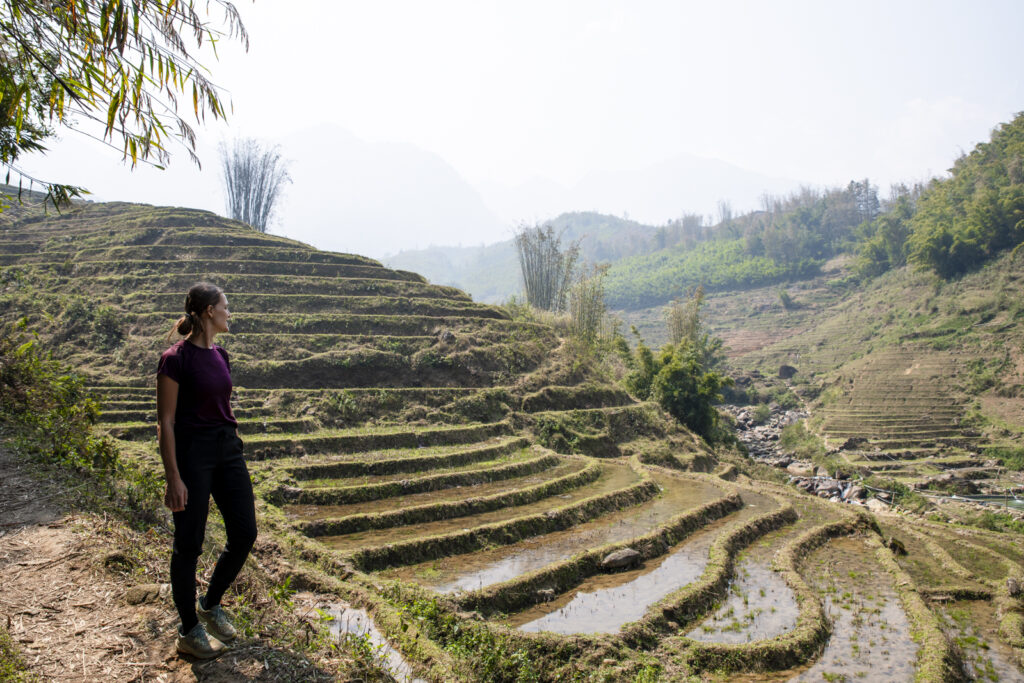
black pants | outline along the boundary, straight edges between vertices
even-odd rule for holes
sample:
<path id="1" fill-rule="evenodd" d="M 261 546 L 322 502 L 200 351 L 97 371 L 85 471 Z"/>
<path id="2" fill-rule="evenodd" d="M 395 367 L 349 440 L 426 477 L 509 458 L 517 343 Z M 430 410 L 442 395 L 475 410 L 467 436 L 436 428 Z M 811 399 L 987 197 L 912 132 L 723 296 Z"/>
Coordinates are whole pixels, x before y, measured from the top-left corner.
<path id="1" fill-rule="evenodd" d="M 217 562 L 209 582 L 205 601 L 207 606 L 219 604 L 221 597 L 240 571 L 257 537 L 252 483 L 244 461 L 242 443 L 231 425 L 199 430 L 175 428 L 176 456 L 179 472 L 187 491 L 187 503 L 183 511 L 173 513 L 174 537 L 170 571 L 173 598 L 181 619 L 182 630 L 187 633 L 197 622 L 195 609 L 197 561 L 202 551 L 211 494 L 224 520 L 227 543 Z"/>

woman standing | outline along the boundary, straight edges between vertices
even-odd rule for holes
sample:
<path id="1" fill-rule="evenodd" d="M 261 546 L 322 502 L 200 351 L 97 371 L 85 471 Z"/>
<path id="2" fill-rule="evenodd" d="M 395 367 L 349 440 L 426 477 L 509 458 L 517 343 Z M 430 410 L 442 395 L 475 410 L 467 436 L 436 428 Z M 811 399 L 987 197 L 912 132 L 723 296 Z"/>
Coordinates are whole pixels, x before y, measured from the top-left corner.
<path id="1" fill-rule="evenodd" d="M 162 354 L 157 371 L 158 440 L 166 478 L 165 504 L 173 512 L 174 538 L 170 570 L 173 599 L 181 620 L 176 643 L 177 651 L 201 658 L 215 657 L 237 633 L 220 605 L 221 597 L 240 571 L 257 535 L 252 485 L 243 456 L 243 446 L 230 405 L 232 385 L 228 352 L 213 342 L 216 334 L 228 332 L 229 313 L 227 298 L 218 286 L 201 282 L 190 289 L 185 299 L 185 315 L 177 321 L 168 338 L 176 332 L 184 337 Z M 196 601 L 196 570 L 203 543 L 211 493 L 224 520 L 228 540 L 210 578 L 206 594 Z"/>

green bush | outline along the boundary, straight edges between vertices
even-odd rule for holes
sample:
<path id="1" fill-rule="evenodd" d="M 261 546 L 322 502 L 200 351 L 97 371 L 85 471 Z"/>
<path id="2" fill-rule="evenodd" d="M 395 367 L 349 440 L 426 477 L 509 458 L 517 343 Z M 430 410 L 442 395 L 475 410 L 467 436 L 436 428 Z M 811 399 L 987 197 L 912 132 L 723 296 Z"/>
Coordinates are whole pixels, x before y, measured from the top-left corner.
<path id="1" fill-rule="evenodd" d="M 765 423 L 771 418 L 771 412 L 769 406 L 761 402 L 754 410 L 752 414 L 752 419 L 755 424 L 760 425 Z"/>
<path id="2" fill-rule="evenodd" d="M 83 378 L 70 372 L 43 349 L 36 334 L 28 334 L 23 320 L 15 325 L 0 331 L 0 432 L 15 451 L 54 469 L 56 476 L 67 478 L 69 484 L 74 484 L 74 499 L 105 509 L 111 508 L 120 513 L 127 513 L 129 521 L 136 525 L 155 522 L 160 509 L 163 483 L 159 471 L 123 460 L 110 437 L 94 435 L 93 430 L 99 411 L 98 404 L 86 391 Z"/>

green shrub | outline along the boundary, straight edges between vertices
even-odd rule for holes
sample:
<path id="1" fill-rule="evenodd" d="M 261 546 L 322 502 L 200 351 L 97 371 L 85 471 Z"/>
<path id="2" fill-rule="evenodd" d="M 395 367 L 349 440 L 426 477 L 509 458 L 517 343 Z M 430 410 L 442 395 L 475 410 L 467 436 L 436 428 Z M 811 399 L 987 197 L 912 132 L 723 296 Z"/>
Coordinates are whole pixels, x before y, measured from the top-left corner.
<path id="1" fill-rule="evenodd" d="M 771 418 L 771 412 L 769 406 L 761 402 L 754 410 L 752 414 L 752 419 L 755 424 L 760 425 L 765 423 Z"/>
<path id="2" fill-rule="evenodd" d="M 821 440 L 807 428 L 803 420 L 784 427 L 780 432 L 779 445 L 799 458 L 812 461 L 823 458 L 825 454 L 825 449 Z"/>

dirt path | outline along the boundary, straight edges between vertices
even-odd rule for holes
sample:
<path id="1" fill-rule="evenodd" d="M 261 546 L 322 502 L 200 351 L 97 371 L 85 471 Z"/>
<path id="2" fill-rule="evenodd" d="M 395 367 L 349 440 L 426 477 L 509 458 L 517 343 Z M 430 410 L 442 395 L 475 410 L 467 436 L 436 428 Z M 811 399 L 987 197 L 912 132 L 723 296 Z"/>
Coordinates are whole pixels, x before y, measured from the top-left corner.
<path id="1" fill-rule="evenodd" d="M 338 680 L 337 676 L 312 663 L 299 653 L 273 647 L 263 638 L 241 639 L 228 653 L 208 663 L 179 657 L 173 647 L 177 619 L 169 598 L 165 569 L 158 563 L 167 540 L 154 533 L 140 534 L 113 520 L 92 514 L 63 514 L 57 507 L 60 491 L 46 490 L 46 484 L 32 478 L 5 453 L 0 450 L 0 627 L 5 627 L 31 673 L 46 681 L 151 681 Z M 295 622 L 302 622 L 296 610 Z"/>

